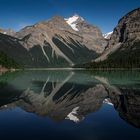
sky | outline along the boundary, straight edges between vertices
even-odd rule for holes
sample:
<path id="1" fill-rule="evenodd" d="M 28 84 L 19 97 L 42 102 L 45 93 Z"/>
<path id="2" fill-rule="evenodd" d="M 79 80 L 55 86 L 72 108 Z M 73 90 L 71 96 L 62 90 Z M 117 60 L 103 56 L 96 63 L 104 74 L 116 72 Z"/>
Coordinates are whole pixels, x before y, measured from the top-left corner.
<path id="1" fill-rule="evenodd" d="M 47 20 L 48 20 L 54 16 L 58 15 L 63 17 L 66 18 L 75 14 L 77 14 L 81 16 L 89 22 L 89 23 L 99 27 L 103 33 L 106 33 L 112 31 L 113 29 L 117 24 L 119 19 L 127 13 L 134 9 L 140 7 L 140 0 L 0 0 L 0 28 L 4 28 L 6 29 L 11 28 L 17 31 L 26 26 L 34 24 L 40 21 Z"/>

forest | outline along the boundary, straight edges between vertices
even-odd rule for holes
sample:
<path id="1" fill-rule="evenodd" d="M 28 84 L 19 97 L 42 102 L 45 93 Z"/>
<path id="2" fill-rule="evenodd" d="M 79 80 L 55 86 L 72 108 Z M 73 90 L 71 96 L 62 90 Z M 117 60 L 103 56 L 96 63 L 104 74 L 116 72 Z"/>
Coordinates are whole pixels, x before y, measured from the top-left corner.
<path id="1" fill-rule="evenodd" d="M 131 46 L 123 46 L 114 53 L 109 55 L 107 59 L 103 61 L 98 62 L 94 62 L 86 64 L 83 65 L 83 67 L 97 69 L 95 68 L 100 69 L 104 68 L 106 69 L 117 68 L 126 68 L 130 69 L 135 68 L 140 68 L 140 42 L 137 42 L 135 43 Z"/>
<path id="2" fill-rule="evenodd" d="M 7 56 L 4 52 L 0 51 L 0 64 L 2 67 L 9 68 L 19 68 L 22 67 L 11 58 Z"/>

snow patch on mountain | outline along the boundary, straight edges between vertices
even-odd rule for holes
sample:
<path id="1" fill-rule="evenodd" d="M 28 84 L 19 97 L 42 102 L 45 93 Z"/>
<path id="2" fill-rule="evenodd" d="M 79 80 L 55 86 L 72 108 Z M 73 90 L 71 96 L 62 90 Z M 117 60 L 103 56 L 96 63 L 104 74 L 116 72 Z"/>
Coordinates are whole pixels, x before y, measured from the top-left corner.
<path id="1" fill-rule="evenodd" d="M 3 32 L 3 34 L 7 34 L 7 32 Z"/>
<path id="2" fill-rule="evenodd" d="M 104 34 L 103 35 L 104 38 L 106 39 L 110 39 L 113 32 L 112 30 L 111 32 Z"/>
<path id="3" fill-rule="evenodd" d="M 82 20 L 83 21 L 85 20 L 81 17 L 77 15 L 75 15 L 71 17 L 64 20 L 72 27 L 70 28 L 74 29 L 72 30 L 79 31 L 77 27 L 77 23 L 78 19 Z"/>

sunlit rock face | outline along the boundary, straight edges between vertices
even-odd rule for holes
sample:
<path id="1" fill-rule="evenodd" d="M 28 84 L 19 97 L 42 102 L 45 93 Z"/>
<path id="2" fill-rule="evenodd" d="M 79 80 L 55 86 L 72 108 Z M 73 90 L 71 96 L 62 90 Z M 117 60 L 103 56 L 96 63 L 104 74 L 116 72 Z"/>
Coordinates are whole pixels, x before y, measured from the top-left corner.
<path id="1" fill-rule="evenodd" d="M 31 26 L 26 27 L 16 33 L 16 37 L 22 40 L 20 42 L 29 52 L 33 53 L 31 50 L 35 49 L 36 46 L 43 53 L 39 55 L 42 56 L 42 54 L 47 67 L 74 66 L 72 65 L 88 62 L 92 60 L 97 57 L 100 53 L 102 53 L 104 49 L 107 44 L 106 40 L 102 37 L 102 34 L 100 30 L 96 27 L 86 22 L 82 17 L 75 15 L 74 16 L 67 19 L 65 19 L 59 16 L 56 16 L 51 19 L 47 21 L 43 21 Z M 32 54 L 32 58 L 35 62 L 36 59 L 34 55 L 35 54 Z"/>
<path id="2" fill-rule="evenodd" d="M 108 40 L 110 39 L 113 33 L 113 31 L 103 34 L 103 37 Z"/>
<path id="3" fill-rule="evenodd" d="M 81 17 L 77 15 L 71 17 L 66 19 L 60 16 L 55 16 L 49 20 L 42 21 L 30 26 L 27 26 L 15 33 L 14 31 L 10 30 L 6 30 L 0 29 L 0 51 L 2 51 L 16 62 L 22 66 L 26 68 L 49 68 L 72 67 L 75 65 L 83 64 L 91 61 L 99 56 L 104 50 L 107 43 L 106 39 L 103 37 L 101 32 L 99 28 L 95 26 L 90 24 Z"/>
<path id="4" fill-rule="evenodd" d="M 120 19 L 116 28 L 115 28 L 111 37 L 111 40 L 109 42 L 109 46 L 113 46 L 115 44 L 119 43 L 119 42 L 128 44 L 127 43 L 127 42 L 132 44 L 134 42 L 138 39 L 140 40 L 140 8 L 139 8 L 137 9 L 136 9 L 130 12 Z"/>
<path id="5" fill-rule="evenodd" d="M 140 42 L 140 8 L 139 8 L 130 12 L 124 16 L 119 20 L 118 24 L 114 29 L 112 34 L 111 32 L 111 38 L 109 40 L 108 44 L 106 48 L 100 57 L 95 60 L 97 62 L 106 60 L 111 54 L 113 58 L 117 56 L 121 58 L 123 56 L 119 55 L 121 56 L 118 55 L 124 52 L 124 55 L 128 53 L 130 51 L 134 52 L 138 50 L 139 52 L 139 48 L 136 48 L 134 44 L 138 42 Z"/>
<path id="6" fill-rule="evenodd" d="M 51 46 L 53 48 L 52 42 L 50 41 L 54 38 L 52 37 L 59 37 L 57 36 L 61 37 L 59 38 L 62 42 L 67 44 L 66 47 L 67 47 L 74 42 L 78 42 L 86 47 L 90 50 L 94 51 L 97 53 L 101 53 L 106 45 L 107 42 L 106 41 L 102 36 L 102 34 L 99 28 L 88 23 L 81 17 L 77 15 L 74 15 L 74 16 L 65 19 L 63 18 L 64 17 L 56 16 L 51 19 L 47 21 L 43 21 L 36 24 L 32 26 L 28 26 L 16 33 L 16 37 L 21 39 L 26 37 L 26 42 L 24 42 L 25 47 L 27 48 L 31 48 L 37 45 L 40 45 L 41 47 L 45 46 L 44 41 L 48 42 Z M 57 52 L 58 54 L 60 53 L 56 51 L 58 50 L 53 50 Z"/>

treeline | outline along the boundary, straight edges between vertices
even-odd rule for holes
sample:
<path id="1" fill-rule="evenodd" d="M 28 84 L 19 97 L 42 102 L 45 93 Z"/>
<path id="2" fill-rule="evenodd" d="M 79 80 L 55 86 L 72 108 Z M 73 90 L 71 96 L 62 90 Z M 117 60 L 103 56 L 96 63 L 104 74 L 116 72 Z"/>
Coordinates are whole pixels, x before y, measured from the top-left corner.
<path id="1" fill-rule="evenodd" d="M 103 68 L 107 69 L 116 68 L 129 68 L 127 69 L 136 68 L 140 68 L 140 42 L 136 42 L 138 43 L 133 44 L 133 46 L 125 46 L 118 50 L 114 53 L 108 56 L 108 57 L 109 58 L 104 61 L 98 62 L 99 63 L 92 62 L 94 63 L 85 64 L 84 67 L 90 68 L 105 69 Z"/>
<path id="2" fill-rule="evenodd" d="M 4 52 L 0 51 L 0 65 L 6 68 L 20 68 L 22 67 L 11 58 L 7 56 Z"/>

